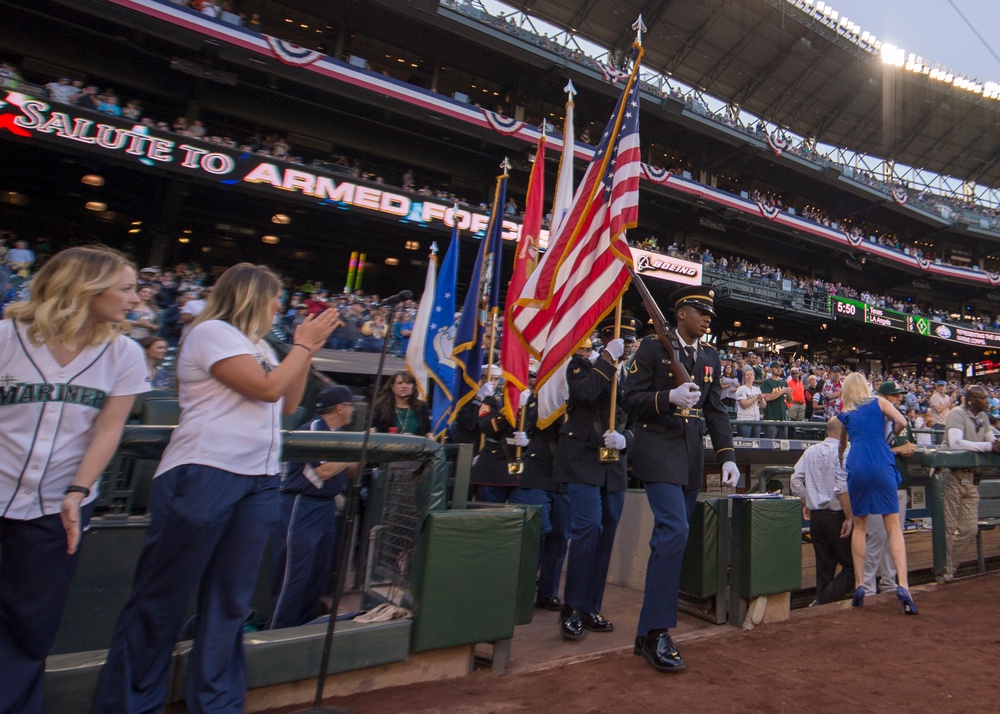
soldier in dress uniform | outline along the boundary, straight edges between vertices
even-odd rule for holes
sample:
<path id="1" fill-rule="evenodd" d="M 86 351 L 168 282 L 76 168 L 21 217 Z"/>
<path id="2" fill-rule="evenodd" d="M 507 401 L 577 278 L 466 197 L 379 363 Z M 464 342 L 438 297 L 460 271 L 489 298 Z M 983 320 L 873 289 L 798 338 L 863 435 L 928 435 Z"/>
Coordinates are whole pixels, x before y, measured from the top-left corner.
<path id="1" fill-rule="evenodd" d="M 510 503 L 540 506 L 542 516 L 542 530 L 540 548 L 536 603 L 537 608 L 555 611 L 561 610 L 562 604 L 558 597 L 561 574 L 567 548 L 568 526 L 568 504 L 566 494 L 566 485 L 555 480 L 553 473 L 554 457 L 556 453 L 558 433 L 563 419 L 557 419 L 544 428 L 537 426 L 538 410 L 537 398 L 529 393 L 525 408 L 524 431 L 514 432 L 514 446 L 523 448 L 518 486 L 509 498 Z"/>
<path id="2" fill-rule="evenodd" d="M 565 422 L 560 430 L 554 474 L 556 480 L 567 484 L 567 497 L 569 505 L 569 548 L 563 606 L 560 615 L 560 634 L 567 639 L 580 639 L 588 629 L 593 632 L 611 632 L 614 626 L 600 612 L 614 537 L 623 506 L 626 483 L 626 452 L 631 436 L 625 432 L 620 390 L 616 405 L 615 430 L 609 430 L 613 376 L 624 351 L 624 338 L 612 339 L 614 330 L 605 332 L 606 322 L 600 326 L 605 351 L 592 363 L 587 357 L 591 350 L 588 339 L 568 362 L 566 375 L 569 389 Z M 633 318 L 622 318 L 621 333 L 635 335 L 638 321 Z M 601 449 L 617 449 L 618 459 L 608 462 L 601 462 Z"/>
<path id="3" fill-rule="evenodd" d="M 676 387 L 667 351 L 659 339 L 642 340 L 631 366 L 625 390 L 624 408 L 631 416 L 635 442 L 632 451 L 633 474 L 643 482 L 654 518 L 643 605 L 640 614 L 634 651 L 660 672 L 681 671 L 685 664 L 671 641 L 669 629 L 676 626 L 680 571 L 688 535 L 688 521 L 701 488 L 704 465 L 703 435 L 707 427 L 721 467 L 723 484 L 735 486 L 739 479 L 727 411 L 721 401 L 720 362 L 717 350 L 699 340 L 705 335 L 714 316 L 714 292 L 703 285 L 679 289 L 670 298 L 676 314 L 677 328 L 672 335 L 678 342 L 679 358 L 692 380 Z"/>
<path id="4" fill-rule="evenodd" d="M 518 482 L 518 475 L 510 470 L 510 466 L 515 463 L 514 429 L 503 415 L 503 392 L 496 388 L 499 378 L 500 368 L 493 366 L 488 369 L 484 364 L 483 373 L 490 377 L 484 384 L 473 403 L 481 399 L 477 412 L 477 432 L 483 436 L 483 441 L 470 475 L 470 484 L 476 486 L 476 497 L 478 501 L 488 503 L 505 503 Z"/>
<path id="5" fill-rule="evenodd" d="M 482 365 L 483 382 L 474 398 L 465 404 L 459 411 L 448 430 L 447 442 L 451 444 L 471 443 L 475 452 L 479 449 L 480 434 L 478 422 L 478 413 L 485 398 L 492 395 L 494 391 L 502 373 L 500 368 L 495 365 Z"/>

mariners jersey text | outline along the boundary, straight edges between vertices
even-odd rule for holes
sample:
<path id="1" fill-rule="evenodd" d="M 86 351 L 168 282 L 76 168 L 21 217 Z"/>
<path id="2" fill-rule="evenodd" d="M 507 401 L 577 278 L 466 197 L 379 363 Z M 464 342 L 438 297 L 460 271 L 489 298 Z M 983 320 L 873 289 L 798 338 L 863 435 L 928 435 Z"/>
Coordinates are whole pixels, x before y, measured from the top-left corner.
<path id="1" fill-rule="evenodd" d="M 59 383 L 18 383 L 8 386 L 0 385 L 0 407 L 5 406 L 34 403 L 62 402 L 101 409 L 107 397 L 107 393 L 99 389 L 79 385 Z"/>

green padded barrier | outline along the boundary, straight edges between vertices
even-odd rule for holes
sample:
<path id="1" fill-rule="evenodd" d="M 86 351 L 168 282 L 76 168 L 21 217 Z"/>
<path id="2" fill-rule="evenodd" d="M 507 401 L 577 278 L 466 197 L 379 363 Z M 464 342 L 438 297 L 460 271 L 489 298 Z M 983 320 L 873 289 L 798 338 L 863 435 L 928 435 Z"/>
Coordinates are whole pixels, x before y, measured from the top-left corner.
<path id="1" fill-rule="evenodd" d="M 416 496 L 418 512 L 442 510 L 446 507 L 447 475 L 448 470 L 443 446 L 424 437 L 408 435 L 376 434 L 369 435 L 368 461 L 375 463 L 414 460 L 422 461 L 424 465 Z M 284 431 L 283 437 L 282 459 L 292 461 L 329 460 L 356 461 L 360 456 L 363 434 L 356 432 L 326 432 Z M 172 427 L 131 425 L 125 428 L 119 454 L 139 459 L 159 459 L 169 439 Z"/>
<path id="2" fill-rule="evenodd" d="M 542 510 L 540 506 L 527 505 L 523 507 L 525 511 L 524 518 L 524 533 L 522 543 L 521 557 L 515 620 L 516 625 L 528 624 L 532 621 L 537 583 L 537 577 L 542 526 Z"/>
<path id="3" fill-rule="evenodd" d="M 53 648 L 52 654 L 96 650 L 107 647 L 117 618 L 131 591 L 135 565 L 142 548 L 148 524 L 147 518 L 113 519 L 94 518 L 91 522 L 91 527 L 84 536 L 80 552 L 80 560 Z"/>
<path id="4" fill-rule="evenodd" d="M 179 401 L 175 398 L 156 398 L 143 401 L 140 413 L 140 420 L 143 425 L 175 426 L 179 423 L 180 413 Z"/>
<path id="5" fill-rule="evenodd" d="M 697 598 L 708 598 L 716 595 L 718 590 L 719 530 L 719 518 L 720 510 L 726 507 L 726 499 L 699 500 L 696 504 L 689 523 L 689 535 L 681 569 L 680 591 Z"/>
<path id="6" fill-rule="evenodd" d="M 801 501 L 797 499 L 734 499 L 733 510 L 741 509 L 739 516 L 740 557 L 739 590 L 741 597 L 750 598 L 761 595 L 801 590 Z"/>
<path id="7" fill-rule="evenodd" d="M 247 665 L 248 688 L 252 689 L 316 678 L 326 631 L 326 625 L 312 625 L 273 631 L 249 633 L 244 636 Z M 352 622 L 337 622 L 328 673 L 333 674 L 367 668 L 406 660 L 412 622 L 405 618 L 382 623 L 361 624 Z M 45 711 L 52 714 L 90 711 L 100 670 L 106 654 L 104 650 L 49 656 L 44 683 Z M 167 700 L 175 702 L 184 698 L 184 681 L 191 642 L 182 642 L 175 651 L 173 662 L 174 671 Z"/>
<path id="8" fill-rule="evenodd" d="M 415 608 L 411 647 L 413 653 L 461 645 L 510 639 L 513 635 L 517 605 L 525 524 L 525 509 L 517 507 L 430 512 L 422 524 L 419 536 L 414 581 Z"/>

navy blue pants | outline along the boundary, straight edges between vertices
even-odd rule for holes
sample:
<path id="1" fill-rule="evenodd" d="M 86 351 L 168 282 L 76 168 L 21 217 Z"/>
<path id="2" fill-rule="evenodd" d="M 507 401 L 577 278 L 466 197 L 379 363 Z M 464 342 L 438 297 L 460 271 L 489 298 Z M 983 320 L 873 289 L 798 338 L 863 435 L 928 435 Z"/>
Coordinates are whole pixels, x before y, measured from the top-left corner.
<path id="1" fill-rule="evenodd" d="M 637 631 L 637 636 L 646 636 L 649 631 L 676 628 L 680 574 L 689 531 L 689 520 L 697 500 L 698 490 L 685 491 L 682 486 L 676 484 L 644 482 L 647 498 L 654 517 L 654 526 L 650 541 L 650 554 L 647 566 L 643 604 L 640 613 Z"/>
<path id="2" fill-rule="evenodd" d="M 193 714 L 212 712 L 242 713 L 246 690 L 246 664 L 243 646 L 243 628 L 264 549 L 278 519 L 278 476 L 242 476 L 206 466 L 184 464 L 155 478 L 150 497 L 151 522 L 137 568 L 132 592 L 118 620 L 98 686 L 94 709 L 95 714 L 157 712 L 164 706 L 172 654 L 191 595 L 198 590 L 194 643 L 189 657 L 186 694 L 187 711 Z"/>
<path id="3" fill-rule="evenodd" d="M 0 519 L 0 713 L 39 714 L 43 713 L 42 682 L 46 658 L 54 642 L 79 558 L 80 549 L 73 555 L 67 555 L 67 537 L 59 514 L 27 520 Z M 81 527 L 86 528 L 93 511 L 93 503 L 81 509 Z"/>
<path id="4" fill-rule="evenodd" d="M 301 626 L 315 619 L 317 602 L 328 585 L 336 536 L 336 501 L 329 498 L 317 498 L 282 492 L 280 499 L 280 517 L 272 541 L 274 568 L 274 610 L 269 629 Z"/>
<path id="5" fill-rule="evenodd" d="M 564 605 L 579 608 L 585 613 L 600 613 L 614 539 L 624 503 L 624 491 L 609 492 L 602 486 L 572 483 L 567 485 L 567 497 L 569 508 L 569 536 L 570 540 L 564 592 Z"/>
<path id="6" fill-rule="evenodd" d="M 537 591 L 538 598 L 557 598 L 559 593 L 559 583 L 567 548 L 568 505 L 566 495 L 538 489 L 526 489 L 516 488 L 508 499 L 511 504 L 534 505 L 541 507 L 542 529 L 540 546 Z"/>
<path id="7" fill-rule="evenodd" d="M 512 486 L 500 486 L 478 485 L 476 488 L 476 500 L 483 503 L 497 503 L 501 504 L 506 503 L 512 492 L 516 488 Z"/>

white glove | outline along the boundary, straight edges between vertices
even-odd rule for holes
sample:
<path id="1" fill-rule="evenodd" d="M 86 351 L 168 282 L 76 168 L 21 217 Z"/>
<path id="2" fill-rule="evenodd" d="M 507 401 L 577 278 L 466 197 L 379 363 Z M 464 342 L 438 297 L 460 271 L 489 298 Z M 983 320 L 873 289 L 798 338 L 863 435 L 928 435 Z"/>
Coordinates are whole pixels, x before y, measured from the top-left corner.
<path id="1" fill-rule="evenodd" d="M 701 393 L 697 385 L 691 382 L 686 383 L 669 391 L 669 401 L 677 407 L 690 409 L 696 405 L 700 399 Z"/>
<path id="2" fill-rule="evenodd" d="M 515 431 L 513 434 L 513 444 L 518 447 L 527 447 L 529 444 L 529 440 L 525 432 L 521 431 Z"/>
<path id="3" fill-rule="evenodd" d="M 476 400 L 482 401 L 486 398 L 493 395 L 495 389 L 495 385 L 492 381 L 488 380 L 478 389 L 476 396 Z"/>
<path id="4" fill-rule="evenodd" d="M 624 340 L 620 338 L 610 341 L 605 347 L 603 352 L 607 353 L 614 362 L 621 358 L 624 353 Z"/>
<path id="5" fill-rule="evenodd" d="M 620 451 L 626 449 L 626 440 L 624 435 L 616 431 L 609 430 L 604 433 L 603 438 L 605 446 L 608 448 L 616 449 Z"/>
<path id="6" fill-rule="evenodd" d="M 596 360 L 600 357 L 600 353 L 596 350 L 591 352 L 588 358 L 591 362 L 596 362 Z"/>
<path id="7" fill-rule="evenodd" d="M 530 399 L 532 393 L 530 389 L 525 389 L 520 393 L 519 404 L 519 409 L 526 407 Z"/>
<path id="8" fill-rule="evenodd" d="M 722 485 L 736 488 L 740 479 L 740 473 L 737 465 L 733 462 L 726 462 L 722 464 Z"/>

